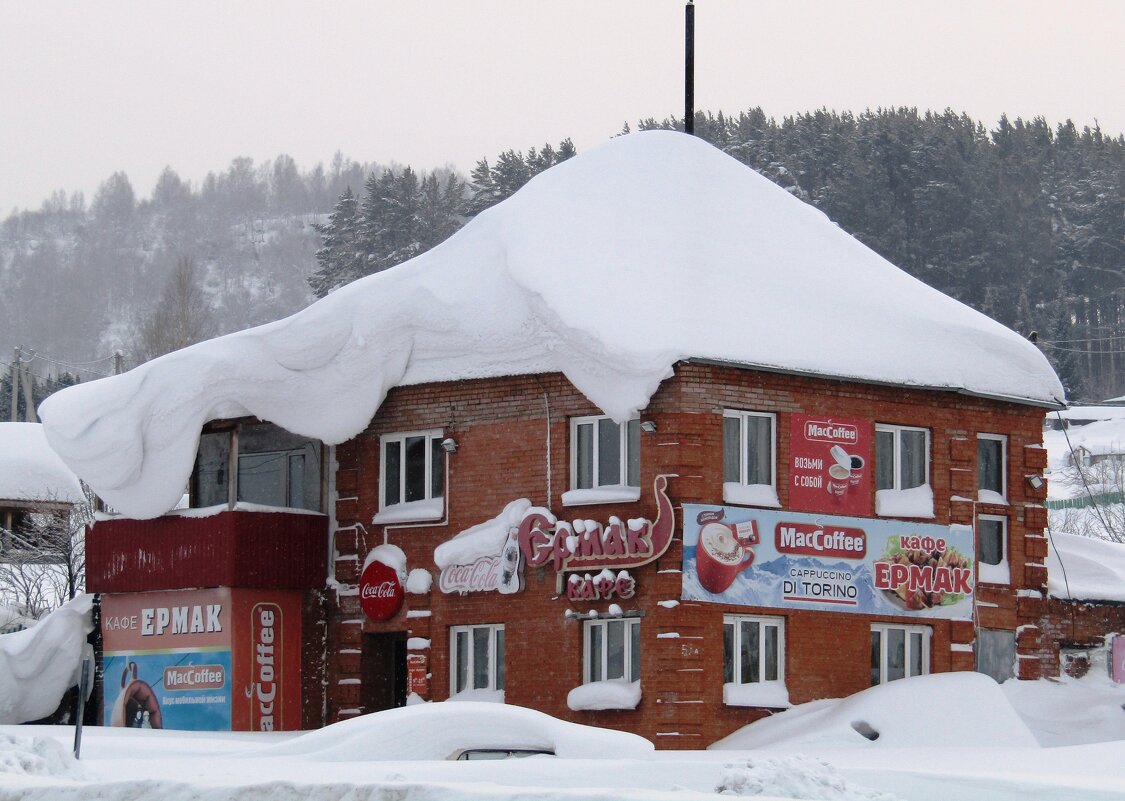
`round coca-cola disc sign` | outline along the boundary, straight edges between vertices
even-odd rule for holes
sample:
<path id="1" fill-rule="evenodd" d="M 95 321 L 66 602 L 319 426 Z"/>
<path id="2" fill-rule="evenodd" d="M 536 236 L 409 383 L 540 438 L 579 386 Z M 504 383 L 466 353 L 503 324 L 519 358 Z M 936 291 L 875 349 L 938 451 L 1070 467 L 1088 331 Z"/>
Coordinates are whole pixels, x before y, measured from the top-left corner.
<path id="1" fill-rule="evenodd" d="M 380 561 L 373 561 L 364 570 L 360 579 L 360 598 L 362 609 L 369 618 L 376 621 L 388 620 L 398 613 L 404 603 L 404 590 L 396 571 L 391 567 Z"/>

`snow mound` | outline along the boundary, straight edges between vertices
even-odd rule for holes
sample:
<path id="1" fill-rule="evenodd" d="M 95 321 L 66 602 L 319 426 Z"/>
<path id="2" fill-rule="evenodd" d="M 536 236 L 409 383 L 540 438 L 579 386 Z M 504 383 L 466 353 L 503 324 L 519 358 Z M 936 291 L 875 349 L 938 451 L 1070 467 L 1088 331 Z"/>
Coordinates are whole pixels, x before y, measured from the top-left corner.
<path id="1" fill-rule="evenodd" d="M 1125 685 L 1114 683 L 1108 675 L 1105 650 L 1093 652 L 1089 673 L 1078 680 L 1065 674 L 1056 679 L 1031 681 L 1007 681 L 1001 686 L 1005 696 L 1032 731 L 1040 744 L 1045 747 L 1073 746 L 1100 742 L 1125 741 Z"/>
<path id="2" fill-rule="evenodd" d="M 799 799 L 803 801 L 895 801 L 893 796 L 848 782 L 836 769 L 824 761 L 801 755 L 783 757 L 753 758 L 725 765 L 719 781 L 715 789 L 716 793 L 739 796 L 765 796 L 782 799 Z"/>
<path id="3" fill-rule="evenodd" d="M 21 737 L 0 733 L 0 775 L 9 774 L 40 776 L 55 776 L 75 773 L 78 768 L 78 763 L 70 752 L 58 741 L 49 737 Z"/>
<path id="4" fill-rule="evenodd" d="M 53 502 L 76 504 L 85 500 L 79 480 L 49 445 L 42 425 L 34 423 L 0 422 L 0 500 Z"/>
<path id="5" fill-rule="evenodd" d="M 768 749 L 787 750 L 806 748 L 913 747 L 921 742 L 931 746 L 1029 747 L 1038 744 L 1034 736 L 1007 700 L 1000 686 L 993 679 L 978 673 L 957 672 L 926 675 L 895 681 L 865 690 L 846 698 L 821 700 L 803 704 L 748 725 L 711 745 L 712 750 Z"/>
<path id="6" fill-rule="evenodd" d="M 652 743 L 637 735 L 565 722 L 531 709 L 495 703 L 466 701 L 454 703 L 417 704 L 362 716 L 334 724 L 256 753 L 261 756 L 298 756 L 327 761 L 386 760 L 444 760 L 464 749 L 526 749 L 551 751 L 559 757 L 596 759 L 645 758 L 655 750 Z"/>
<path id="7" fill-rule="evenodd" d="M 136 517 L 155 517 L 175 505 L 191 472 L 201 427 L 207 420 L 252 415 L 332 445 L 364 431 L 390 389 L 399 385 L 560 371 L 600 409 L 622 422 L 644 407 L 678 360 L 694 357 L 792 372 L 955 390 L 1053 404 L 1064 396 L 1061 384 L 1041 352 L 1014 332 L 910 277 L 769 180 L 695 137 L 654 131 L 620 137 L 544 172 L 504 202 L 479 215 L 443 244 L 399 267 L 356 281 L 287 319 L 215 339 L 161 357 L 122 375 L 68 388 L 46 399 L 40 410 L 52 448 L 112 506 Z"/>
<path id="8" fill-rule="evenodd" d="M 18 724 L 43 718 L 55 711 L 67 690 L 78 683 L 82 659 L 86 649 L 86 637 L 93 629 L 92 614 L 92 595 L 81 595 L 53 612 L 32 628 L 0 636 L 0 724 Z"/>
<path id="9" fill-rule="evenodd" d="M 1125 544 L 1111 542 L 1094 538 L 1053 531 L 1049 539 L 1048 570 L 1048 594 L 1053 597 L 1073 600 L 1125 602 Z"/>

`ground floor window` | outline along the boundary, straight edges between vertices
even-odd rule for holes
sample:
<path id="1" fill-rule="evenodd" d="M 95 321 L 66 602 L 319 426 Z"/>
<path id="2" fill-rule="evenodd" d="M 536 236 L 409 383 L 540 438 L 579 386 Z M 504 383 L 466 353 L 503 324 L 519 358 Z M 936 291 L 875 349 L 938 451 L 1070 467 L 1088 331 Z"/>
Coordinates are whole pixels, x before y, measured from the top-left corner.
<path id="1" fill-rule="evenodd" d="M 871 682 L 872 686 L 907 677 L 930 673 L 930 643 L 932 631 L 929 627 L 888 624 L 873 624 L 871 628 Z"/>
<path id="2" fill-rule="evenodd" d="M 788 706 L 788 697 L 784 683 L 784 618 L 754 617 L 729 615 L 724 617 L 724 704 L 744 706 Z"/>
<path id="3" fill-rule="evenodd" d="M 485 625 L 455 626 L 450 628 L 451 658 L 451 695 L 471 690 L 503 691 L 505 684 L 504 651 L 504 625 Z"/>
<path id="4" fill-rule="evenodd" d="M 640 644 L 639 619 L 633 618 L 590 620 L 584 622 L 584 681 L 588 683 L 616 679 L 624 679 L 631 682 L 640 680 Z"/>

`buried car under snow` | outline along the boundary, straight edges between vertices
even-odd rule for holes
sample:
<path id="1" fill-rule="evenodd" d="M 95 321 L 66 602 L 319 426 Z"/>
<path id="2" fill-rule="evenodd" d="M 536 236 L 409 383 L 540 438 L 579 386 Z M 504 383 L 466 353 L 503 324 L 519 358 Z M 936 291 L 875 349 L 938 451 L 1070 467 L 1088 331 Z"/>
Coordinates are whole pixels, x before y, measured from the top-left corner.
<path id="1" fill-rule="evenodd" d="M 655 750 L 653 744 L 644 738 L 633 734 L 566 722 L 527 708 L 491 702 L 439 702 L 413 705 L 365 715 L 336 723 L 263 750 L 261 756 L 311 756 L 328 761 L 399 760 L 432 760 L 488 758 L 542 754 L 568 758 L 645 758 Z"/>

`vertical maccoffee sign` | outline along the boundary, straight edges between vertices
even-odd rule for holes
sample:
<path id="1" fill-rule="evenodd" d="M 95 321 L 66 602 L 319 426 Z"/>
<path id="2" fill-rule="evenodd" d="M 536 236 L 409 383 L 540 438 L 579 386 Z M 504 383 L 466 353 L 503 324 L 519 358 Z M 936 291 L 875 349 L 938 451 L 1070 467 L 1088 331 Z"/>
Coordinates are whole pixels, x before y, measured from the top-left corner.
<path id="1" fill-rule="evenodd" d="M 872 486 L 874 467 L 872 456 L 873 426 L 871 422 L 822 416 L 792 414 L 791 419 L 789 508 L 794 510 L 863 516 L 872 514 Z"/>

